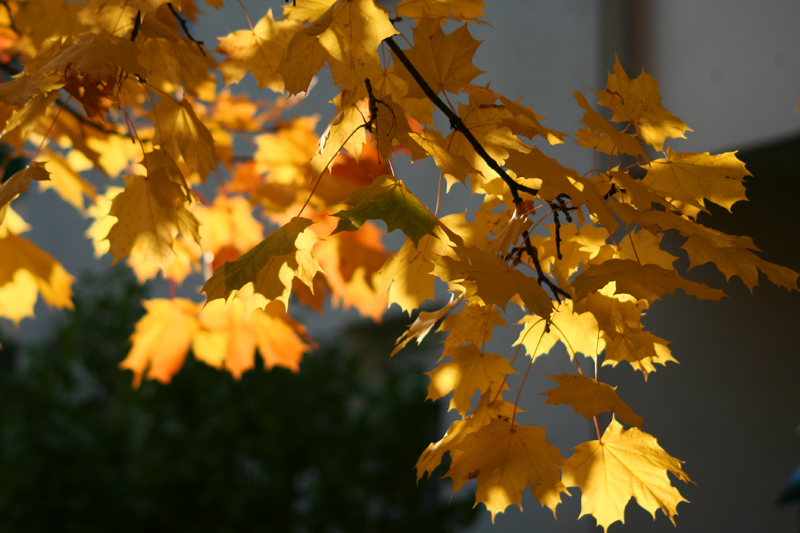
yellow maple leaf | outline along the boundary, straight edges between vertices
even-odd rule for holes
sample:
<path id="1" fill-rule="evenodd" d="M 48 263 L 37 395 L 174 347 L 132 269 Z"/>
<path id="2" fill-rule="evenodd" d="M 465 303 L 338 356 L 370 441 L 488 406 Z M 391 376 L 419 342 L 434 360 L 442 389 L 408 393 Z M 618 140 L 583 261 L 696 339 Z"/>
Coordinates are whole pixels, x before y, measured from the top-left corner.
<path id="1" fill-rule="evenodd" d="M 426 474 L 431 474 L 441 462 L 444 454 L 449 452 L 452 460 L 465 452 L 454 448 L 469 435 L 477 431 L 484 426 L 489 424 L 493 419 L 499 418 L 507 421 L 514 416 L 515 409 L 514 405 L 502 399 L 502 395 L 490 389 L 482 393 L 480 402 L 473 412 L 462 419 L 453 422 L 441 440 L 435 443 L 431 443 L 421 455 L 415 467 L 418 481 Z M 515 412 L 525 412 L 517 408 Z"/>
<path id="2" fill-rule="evenodd" d="M 615 74 L 609 73 L 606 89 L 597 93 L 599 97 L 598 103 L 614 111 L 611 120 L 618 122 L 629 122 L 634 125 L 640 137 L 648 144 L 658 150 L 663 151 L 663 144 L 667 138 L 685 138 L 684 131 L 691 131 L 681 120 L 674 116 L 661 105 L 661 97 L 656 80 L 650 75 L 643 72 L 639 77 L 632 79 L 628 78 L 617 57 L 614 68 Z"/>
<path id="3" fill-rule="evenodd" d="M 44 162 L 33 162 L 13 175 L 0 186 L 0 210 L 1 210 L 15 198 L 20 194 L 28 190 L 31 181 L 34 180 L 42 181 L 50 179 L 50 173 L 46 170 Z M 0 221 L 2 224 L 4 211 L 0 211 Z"/>
<path id="4" fill-rule="evenodd" d="M 449 409 L 456 409 L 462 416 L 471 409 L 471 398 L 476 390 L 483 391 L 491 388 L 497 391 L 503 385 L 502 390 L 508 390 L 509 386 L 505 382 L 505 375 L 516 373 L 510 365 L 508 359 L 496 354 L 485 352 L 472 344 L 466 346 L 446 348 L 440 360 L 449 356 L 453 361 L 441 364 L 431 371 L 426 373 L 431 379 L 428 389 L 427 399 L 436 400 L 454 391 Z"/>
<path id="5" fill-rule="evenodd" d="M 739 276 L 752 293 L 753 287 L 758 284 L 758 270 L 763 271 L 773 283 L 788 290 L 798 290 L 798 273 L 788 268 L 765 261 L 743 246 L 733 245 L 728 246 L 720 245 L 700 234 L 692 234 L 681 247 L 687 251 L 690 261 L 690 268 L 712 261 L 728 280 L 733 275 Z"/>
<path id="6" fill-rule="evenodd" d="M 362 84 L 366 78 L 375 79 L 381 76 L 382 69 L 377 51 L 378 46 L 384 39 L 398 33 L 390 21 L 386 12 L 377 6 L 373 0 L 338 0 L 306 28 L 296 33 L 288 44 L 285 54 L 277 70 L 284 80 L 286 89 L 292 94 L 306 91 L 312 78 L 327 60 L 336 84 L 345 89 L 353 89 Z"/>
<path id="7" fill-rule="evenodd" d="M 197 317 L 201 306 L 190 300 L 177 298 L 177 299 L 159 299 L 147 300 L 143 302 L 147 313 L 137 322 L 135 330 L 131 337 L 132 346 L 126 358 L 120 363 L 120 367 L 132 370 L 134 374 L 133 386 L 138 387 L 146 371 L 148 378 L 167 383 L 182 365 L 199 324 Z"/>
<path id="8" fill-rule="evenodd" d="M 172 244 L 178 232 L 199 241 L 198 226 L 197 221 L 185 205 L 186 200 L 179 185 L 170 180 L 164 173 L 157 171 L 146 177 L 134 175 L 124 175 L 125 190 L 114 197 L 108 217 L 115 217 L 117 221 L 108 232 L 109 249 L 112 254 L 114 263 L 130 255 L 132 249 L 137 244 L 143 247 L 143 252 L 146 257 L 161 264 L 168 264 L 174 255 Z"/>
<path id="9" fill-rule="evenodd" d="M 298 6 L 296 2 L 289 3 L 284 6 L 284 18 L 291 20 L 302 21 L 306 22 L 315 20 L 323 15 L 337 0 L 304 0 Z"/>
<path id="10" fill-rule="evenodd" d="M 267 87 L 277 92 L 282 92 L 284 88 L 283 78 L 275 73 L 288 44 L 294 35 L 304 24 L 296 21 L 274 21 L 271 8 L 252 30 L 239 30 L 219 39 L 220 43 L 215 51 L 227 55 L 226 59 L 220 63 L 219 68 L 227 84 L 238 83 L 248 71 L 255 77 L 259 87 Z"/>
<path id="11" fill-rule="evenodd" d="M 660 299 L 666 294 L 673 295 L 677 289 L 681 289 L 689 295 L 702 299 L 708 299 L 716 301 L 726 295 L 723 291 L 681 278 L 674 270 L 668 270 L 653 264 L 640 265 L 637 261 L 623 259 L 611 259 L 598 265 L 590 265 L 572 281 L 571 286 L 576 290 L 575 299 L 578 300 L 602 288 L 610 282 L 616 281 L 616 293 L 627 293 L 638 299 L 644 299 L 650 302 Z"/>
<path id="12" fill-rule="evenodd" d="M 666 159 L 654 160 L 644 167 L 648 173 L 641 182 L 650 186 L 655 191 L 667 197 L 684 202 L 705 210 L 704 198 L 730 210 L 734 203 L 746 199 L 743 181 L 745 177 L 752 175 L 746 169 L 744 163 L 737 158 L 734 151 L 715 155 L 707 153 L 675 153 L 668 146 Z"/>
<path id="13" fill-rule="evenodd" d="M 531 315 L 522 318 L 518 323 L 525 325 L 514 345 L 523 345 L 527 353 L 534 361 L 539 357 L 548 353 L 557 341 L 561 341 L 566 347 L 571 359 L 579 352 L 595 360 L 605 346 L 605 340 L 599 328 L 597 320 L 591 312 L 576 313 L 573 309 L 573 302 L 565 299 L 554 311 L 547 320 L 539 316 Z"/>
<path id="14" fill-rule="evenodd" d="M 561 494 L 567 492 L 558 472 L 559 466 L 566 463 L 557 449 L 550 444 L 545 436 L 545 428 L 534 426 L 523 426 L 495 417 L 489 424 L 466 436 L 455 448 L 462 452 L 452 462 L 446 476 L 453 478 L 453 492 L 457 491 L 470 479 L 477 478 L 476 503 L 484 503 L 494 519 L 497 513 L 503 512 L 509 505 L 515 504 L 522 509 L 521 501 L 524 488 L 529 484 L 533 494 L 542 505 L 551 509 L 555 516 L 555 508 L 561 501 Z"/>
<path id="15" fill-rule="evenodd" d="M 520 104 L 521 97 L 513 101 L 489 88 L 472 85 L 467 85 L 464 90 L 476 99 L 482 107 L 494 107 L 501 112 L 499 125 L 507 127 L 515 134 L 522 135 L 531 139 L 535 136 L 540 136 L 552 145 L 561 144 L 566 134 L 541 126 L 540 121 L 545 118 L 534 112 L 530 106 L 524 106 Z M 496 100 L 500 100 L 501 104 L 497 104 Z"/>
<path id="16" fill-rule="evenodd" d="M 148 72 L 147 82 L 166 92 L 174 92 L 181 88 L 190 94 L 201 96 L 206 100 L 213 99 L 213 91 L 208 91 L 208 84 L 214 85 L 216 81 L 209 69 L 217 64 L 210 56 L 201 51 L 197 44 L 181 34 L 178 28 L 164 23 L 153 17 L 146 17 L 140 28 L 142 54 L 139 58 Z"/>
<path id="17" fill-rule="evenodd" d="M 32 241 L 12 234 L 8 234 L 0 239 L 0 255 L 3 259 L 0 263 L 0 288 L 7 283 L 12 283 L 16 285 L 15 294 L 40 294 L 47 304 L 55 307 L 72 309 L 71 292 L 72 276 L 48 253 L 40 249 Z M 31 314 L 21 312 L 13 300 L 7 300 L 5 306 L 16 321 Z M 28 273 L 23 277 L 15 276 L 21 269 Z M 24 300 L 30 300 L 30 296 L 26 296 Z"/>
<path id="18" fill-rule="evenodd" d="M 528 277 L 506 264 L 499 255 L 470 246 L 468 247 L 459 247 L 450 255 L 438 256 L 435 260 L 434 274 L 444 281 L 451 282 L 462 288 L 469 302 L 483 305 L 494 304 L 504 310 L 508 302 L 516 295 L 520 297 L 529 311 L 541 316 L 549 316 L 552 309 L 551 299 L 534 278 Z"/>
<path id="19" fill-rule="evenodd" d="M 85 166 L 77 167 L 59 154 L 49 149 L 45 149 L 45 162 L 49 169 L 50 177 L 49 181 L 41 181 L 39 185 L 40 189 L 45 190 L 52 188 L 64 199 L 80 211 L 84 212 L 84 195 L 93 200 L 97 195 L 95 187 L 81 176 L 80 172 L 91 168 L 91 163 L 85 160 Z"/>
<path id="20" fill-rule="evenodd" d="M 397 15 L 404 17 L 408 17 L 416 19 L 430 19 L 440 21 L 443 19 L 452 19 L 460 21 L 482 22 L 477 18 L 483 16 L 483 10 L 485 3 L 481 0 L 404 0 L 397 8 Z"/>
<path id="21" fill-rule="evenodd" d="M 333 214 L 340 219 L 334 233 L 342 231 L 353 231 L 361 227 L 367 219 L 380 219 L 386 223 L 388 234 L 399 228 L 416 246 L 422 237 L 433 234 L 438 221 L 427 208 L 404 184 L 391 176 L 376 176 L 371 185 L 356 190 L 343 202 L 354 207 Z"/>
<path id="22" fill-rule="evenodd" d="M 578 227 L 572 224 L 562 226 L 560 230 L 561 242 L 557 250 L 555 239 L 555 227 L 549 225 L 545 226 L 551 231 L 551 237 L 546 238 L 539 236 L 531 237 L 532 242 L 539 250 L 539 260 L 544 271 L 552 273 L 560 283 L 566 285 L 571 276 L 581 268 L 581 264 L 586 264 L 591 260 L 597 257 L 610 235 L 606 228 L 589 224 Z M 561 258 L 557 257 L 559 249 L 561 253 Z"/>
<path id="23" fill-rule="evenodd" d="M 626 430 L 613 418 L 601 439 L 580 444 L 562 468 L 563 480 L 566 485 L 579 487 L 582 492 L 580 517 L 590 513 L 595 517 L 599 526 L 605 528 L 618 520 L 624 522 L 624 508 L 632 496 L 639 505 L 655 517 L 656 510 L 661 509 L 673 523 L 678 503 L 686 501 L 671 484 L 667 475 L 668 470 L 684 482 L 691 481 L 681 468 L 681 462 L 667 454 L 658 444 L 655 438 L 636 428 Z"/>
<path id="24" fill-rule="evenodd" d="M 264 308 L 271 300 L 280 300 L 287 308 L 293 278 L 297 277 L 311 289 L 313 285 L 313 278 L 320 269 L 320 265 L 312 255 L 311 250 L 318 238 L 307 229 L 313 222 L 307 219 L 296 217 L 270 235 L 248 252 L 232 262 L 227 262 L 215 270 L 213 275 L 204 285 L 202 290 L 207 294 L 209 302 L 218 298 L 227 298 L 231 292 L 240 290 L 247 285 L 251 285 L 253 293 L 259 295 L 263 300 L 255 305 Z"/>
<path id="25" fill-rule="evenodd" d="M 642 372 L 646 381 L 649 373 L 656 370 L 655 364 L 666 365 L 668 361 L 677 362 L 672 356 L 670 350 L 667 346 L 668 342 L 653 334 L 640 328 L 631 328 L 624 326 L 622 330 L 610 336 L 610 340 L 607 345 L 603 365 L 615 366 L 619 361 L 628 361 L 632 368 Z"/>
<path id="26" fill-rule="evenodd" d="M 483 72 L 472 64 L 472 58 L 480 43 L 473 39 L 466 24 L 449 34 L 444 34 L 441 24 L 437 20 L 421 19 L 413 30 L 415 46 L 406 52 L 408 58 L 435 93 L 446 92 L 457 94 L 477 76 Z M 411 78 L 406 69 L 400 69 L 397 73 L 406 73 L 409 90 L 408 96 L 414 98 L 425 97 L 417 82 Z"/>
<path id="27" fill-rule="evenodd" d="M 413 133 L 409 134 L 410 138 L 414 141 L 425 151 L 426 155 L 432 156 L 437 166 L 442 170 L 447 181 L 448 192 L 453 184 L 457 182 L 465 182 L 467 175 L 477 172 L 462 154 L 451 154 L 448 148 L 441 133 L 435 130 L 425 128 L 421 134 Z"/>
<path id="28" fill-rule="evenodd" d="M 153 142 L 159 145 L 176 160 L 182 156 L 190 170 L 199 174 L 201 179 L 205 179 L 216 167 L 217 156 L 212 135 L 206 126 L 198 118 L 191 104 L 185 99 L 179 102 L 171 98 L 165 98 L 160 102 L 154 105 L 147 117 L 154 123 L 156 133 Z"/>
<path id="29" fill-rule="evenodd" d="M 559 376 L 547 376 L 559 383 L 559 387 L 542 393 L 542 395 L 549 396 L 545 404 L 567 404 L 574 408 L 575 412 L 589 419 L 602 412 L 613 412 L 622 422 L 640 428 L 643 420 L 640 416 L 636 415 L 630 407 L 624 402 L 619 397 L 614 387 L 581 374 L 567 374 L 563 373 Z"/>
<path id="30" fill-rule="evenodd" d="M 446 349 L 464 344 L 473 344 L 477 346 L 481 346 L 491 341 L 494 326 L 507 326 L 499 310 L 493 306 L 481 306 L 474 304 L 467 304 L 458 312 L 446 318 L 437 331 L 449 331 L 445 344 Z"/>
<path id="31" fill-rule="evenodd" d="M 272 181 L 283 184 L 304 186 L 307 182 L 310 168 L 309 161 L 316 151 L 318 139 L 315 129 L 317 121 L 317 117 L 301 117 L 292 120 L 286 124 L 279 125 L 274 133 L 266 133 L 259 135 L 254 138 L 257 148 L 253 158 L 258 172 L 268 172 Z"/>
<path id="32" fill-rule="evenodd" d="M 661 237 L 650 232 L 641 230 L 634 232 L 630 232 L 621 240 L 620 240 L 613 257 L 623 259 L 634 260 L 643 264 L 649 263 L 658 265 L 667 270 L 674 269 L 673 264 L 678 258 L 667 252 L 660 249 Z"/>
<path id="33" fill-rule="evenodd" d="M 434 268 L 433 261 L 440 245 L 439 240 L 429 234 L 420 239 L 416 246 L 408 237 L 400 250 L 390 257 L 381 269 L 381 279 L 379 291 L 383 293 L 388 293 L 388 304 L 397 303 L 403 311 L 410 313 L 413 309 L 417 309 L 423 301 L 435 298 L 433 272 Z"/>
<path id="34" fill-rule="evenodd" d="M 224 248 L 229 246 L 243 253 L 259 243 L 263 238 L 263 226 L 252 214 L 252 206 L 244 197 L 230 197 L 219 194 L 210 206 L 196 205 L 193 211 L 200 225 L 199 229 L 200 243 L 204 251 L 216 254 Z"/>
<path id="35" fill-rule="evenodd" d="M 411 340 L 416 339 L 419 345 L 422 341 L 432 329 L 436 323 L 461 301 L 451 297 L 451 301 L 439 310 L 431 312 L 421 311 L 415 320 L 401 336 L 396 340 L 396 346 L 390 356 L 392 357 L 408 344 Z"/>
<path id="36" fill-rule="evenodd" d="M 763 260 L 749 250 L 758 250 L 750 237 L 732 236 L 694 222 L 687 217 L 664 211 L 649 210 L 635 215 L 633 220 L 643 227 L 655 225 L 663 230 L 676 229 L 689 240 L 682 247 L 688 252 L 691 266 L 695 266 L 712 261 L 728 279 L 738 274 L 751 291 L 758 281 L 757 269 L 765 273 L 772 282 L 789 290 L 797 290 L 798 274 L 790 269 Z"/>
<path id="37" fill-rule="evenodd" d="M 469 104 L 459 104 L 458 113 L 464 124 L 492 158 L 502 166 L 510 154 L 509 150 L 515 150 L 524 153 L 530 152 L 531 148 L 522 142 L 516 137 L 508 126 L 502 125 L 511 115 L 503 106 L 496 106 L 481 99 L 480 94 L 470 93 L 470 99 Z M 445 138 L 445 142 L 454 156 L 463 155 L 471 166 L 478 170 L 484 179 L 488 181 L 497 179 L 497 174 L 475 150 L 467 139 L 459 131 L 453 131 L 449 136 Z M 481 182 L 476 175 L 476 182 L 471 185 L 476 193 Z"/>
<path id="38" fill-rule="evenodd" d="M 587 127 L 575 132 L 579 144 L 583 146 L 593 148 L 601 152 L 614 155 L 622 153 L 649 160 L 640 142 L 635 136 L 619 131 L 608 121 L 590 107 L 582 93 L 572 93 L 585 113 L 580 122 Z"/>

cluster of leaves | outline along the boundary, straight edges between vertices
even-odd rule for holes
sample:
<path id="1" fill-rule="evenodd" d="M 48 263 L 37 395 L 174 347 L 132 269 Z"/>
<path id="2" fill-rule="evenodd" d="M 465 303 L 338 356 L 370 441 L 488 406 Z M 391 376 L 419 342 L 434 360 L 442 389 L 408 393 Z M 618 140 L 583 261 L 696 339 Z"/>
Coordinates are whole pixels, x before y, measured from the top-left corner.
<path id="1" fill-rule="evenodd" d="M 115 268 L 100 276 L 86 277 L 76 284 L 75 311 L 64 314 L 55 334 L 35 345 L 17 346 L 8 343 L 0 356 L 0 432 L 4 443 L 0 457 L 0 528 L 4 531 L 132 532 L 189 529 L 196 531 L 287 531 L 358 530 L 443 533 L 463 527 L 478 514 L 465 500 L 451 504 L 438 497 L 441 480 L 416 488 L 409 466 L 440 425 L 440 410 L 425 401 L 425 378 L 421 373 L 421 352 L 386 366 L 384 352 L 392 346 L 390 333 L 402 330 L 400 321 L 378 326 L 371 324 L 352 325 L 303 359 L 300 372 L 263 370 L 261 358 L 240 380 L 191 359 L 167 385 L 152 380 L 132 391 L 129 372 L 119 372 L 117 365 L 128 349 L 126 340 L 145 311 L 139 302 L 146 294 L 127 269 Z M 359 351 L 342 349 L 347 338 L 359 339 Z M 386 417 L 398 423 L 384 424 Z"/>
<path id="2" fill-rule="evenodd" d="M 432 472 L 449 451 L 454 492 L 476 477 L 477 498 L 495 515 L 520 500 L 526 485 L 553 513 L 569 486 L 582 490 L 582 514 L 592 514 L 602 527 L 624 518 L 624 507 L 632 497 L 653 515 L 659 508 L 672 520 L 682 499 L 666 472 L 688 482 L 680 464 L 641 429 L 642 421 L 597 374 L 597 366 L 626 362 L 646 376 L 673 358 L 665 340 L 642 328 L 641 317 L 654 302 L 679 290 L 701 299 L 720 300 L 724 292 L 683 278 L 673 267 L 675 257 L 659 247 L 664 233 L 680 232 L 692 267 L 711 262 L 728 278 L 738 276 L 752 291 L 760 271 L 781 288 L 797 289 L 797 273 L 759 259 L 751 238 L 727 235 L 695 222 L 708 201 L 728 209 L 745 198 L 743 181 L 750 174 L 734 153 L 677 153 L 664 144 L 689 128 L 662 106 L 656 80 L 645 72 L 632 80 L 617 61 L 606 88 L 593 93 L 610 118 L 594 110 L 582 93 L 573 95 L 584 113 L 576 143 L 607 157 L 608 167 L 579 171 L 562 165 L 534 145 L 561 144 L 568 135 L 543 126 L 532 108 L 472 82 L 480 72 L 471 62 L 479 43 L 470 36 L 470 24 L 482 23 L 482 0 L 404 0 L 389 12 L 371 0 L 296 0 L 276 19 L 270 9 L 254 26 L 220 38 L 218 65 L 187 30 L 184 19 L 198 12 L 193 0 L 6 1 L 2 14 L 2 55 L 23 67 L 14 80 L 0 85 L 1 138 L 19 154 L 31 151 L 33 162 L 1 187 L 0 312 L 15 321 L 30 314 L 38 294 L 52 305 L 70 307 L 70 277 L 55 260 L 18 234 L 26 227 L 8 203 L 34 180 L 53 189 L 95 221 L 89 231 L 99 255 L 110 251 L 115 262 L 125 257 L 141 280 L 160 274 L 179 284 L 192 269 L 205 273 L 206 305 L 178 298 L 148 301 L 124 366 L 143 376 L 168 382 L 191 348 L 199 359 L 238 375 L 253 366 L 256 347 L 267 364 L 294 368 L 313 342 L 287 312 L 290 297 L 319 310 L 326 299 L 378 319 L 389 303 L 409 312 L 436 298 L 436 280 L 446 283 L 453 297 L 442 309 L 421 313 L 399 340 L 395 353 L 412 340 L 420 341 L 443 319 L 440 330 L 447 332 L 441 364 L 430 373 L 429 399 L 452 395 L 450 404 L 462 417 L 418 459 L 418 476 Z M 596 373 L 555 376 L 558 387 L 546 392 L 549 404 L 568 404 L 589 420 L 606 411 L 616 415 L 608 427 L 565 459 L 547 440 L 544 428 L 517 424 L 518 405 L 503 399 L 520 350 L 526 350 L 528 368 L 560 341 L 573 359 L 591 358 Z M 438 203 L 432 213 L 395 174 L 391 160 L 399 152 L 415 161 L 431 157 L 441 170 L 440 187 L 463 186 L 484 200 L 478 210 L 440 215 Z M 337 89 L 335 117 L 318 138 L 314 118 L 283 119 L 284 112 L 306 91 L 325 64 Z M 514 358 L 485 350 L 495 327 L 508 327 L 506 310 L 512 303 L 524 312 Z M 216 72 L 230 85 L 250 72 L 260 85 L 285 94 L 269 105 L 215 90 Z M 375 219 L 406 234 L 406 242 L 397 253 L 385 251 Z M 212 171 L 225 168 L 231 174 L 211 201 L 196 191 Z M 79 175 L 91 167 L 125 183 L 98 191 Z M 233 138 L 246 137 L 256 148 L 252 155 L 236 154 Z M 448 119 L 451 129 L 447 137 L 433 126 L 436 108 Z M 38 22 L 46 3 L 49 25 Z M 393 38 L 404 30 L 405 50 Z M 278 228 L 263 237 L 263 222 Z"/>

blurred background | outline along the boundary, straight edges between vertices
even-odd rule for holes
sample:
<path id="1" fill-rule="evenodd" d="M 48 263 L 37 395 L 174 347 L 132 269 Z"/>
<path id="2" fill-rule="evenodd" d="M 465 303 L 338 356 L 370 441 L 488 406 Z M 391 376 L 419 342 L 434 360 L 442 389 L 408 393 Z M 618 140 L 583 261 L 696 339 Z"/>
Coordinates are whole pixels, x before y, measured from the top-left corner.
<path id="1" fill-rule="evenodd" d="M 415 481 L 411 468 L 428 442 L 439 439 L 451 420 L 442 406 L 422 402 L 427 379 L 419 373 L 431 369 L 438 354 L 436 338 L 427 338 L 428 356 L 402 354 L 388 363 L 390 345 L 410 319 L 394 309 L 387 315 L 386 330 L 366 326 L 353 313 L 313 318 L 312 332 L 326 347 L 308 357 L 299 376 L 281 370 L 248 372 L 241 381 L 190 362 L 171 386 L 146 383 L 131 391 L 129 375 L 116 369 L 144 294 L 130 286 L 124 273 L 114 283 L 87 286 L 86 308 L 68 317 L 37 308 L 37 317 L 15 330 L 4 324 L 0 530 L 26 530 L 21 516 L 45 519 L 80 515 L 87 501 L 106 501 L 111 516 L 139 517 L 142 525 L 157 530 L 197 523 L 198 530 L 226 531 L 211 524 L 232 524 L 230 531 L 328 531 L 315 520 L 327 515 L 333 531 L 427 531 L 416 523 L 438 524 L 432 531 L 592 531 L 596 529 L 591 516 L 578 520 L 580 495 L 575 491 L 558 509 L 558 521 L 527 492 L 521 512 L 515 507 L 497 517 L 494 526 L 483 506 L 473 523 L 467 510 L 473 502 L 470 484 L 449 504 L 449 480 L 410 491 L 393 482 Z M 748 181 L 748 202 L 733 206 L 733 213 L 714 208 L 701 222 L 731 234 L 752 236 L 764 258 L 800 271 L 800 232 L 796 213 L 800 204 L 800 4 L 794 1 L 607 0 L 510 1 L 488 5 L 484 14 L 490 25 L 470 25 L 474 38 L 484 41 L 473 63 L 487 73 L 476 79 L 548 118 L 546 127 L 574 132 L 582 115 L 569 89 L 582 92 L 594 101 L 586 87 L 602 89 L 617 56 L 631 78 L 643 70 L 659 79 L 663 105 L 695 131 L 668 143 L 676 152 L 736 151 L 753 175 Z M 688 502 L 678 505 L 678 531 L 798 531 L 798 503 L 777 507 L 776 501 L 800 457 L 800 351 L 795 330 L 800 319 L 800 295 L 776 289 L 764 277 L 752 295 L 737 277 L 728 282 L 708 265 L 690 270 L 690 278 L 724 289 L 731 297 L 717 304 L 680 296 L 653 305 L 645 321 L 654 333 L 671 341 L 673 355 L 681 364 L 661 368 L 646 381 L 628 366 L 601 369 L 601 379 L 618 386 L 619 395 L 646 419 L 643 429 L 657 437 L 664 450 L 685 462 L 684 469 L 696 484 L 676 484 Z M 110 260 L 93 261 L 90 244 L 82 238 L 87 223 L 52 193 L 38 194 L 14 204 L 35 229 L 29 235 L 74 274 L 107 271 Z M 520 401 L 528 411 L 522 421 L 548 427 L 547 437 L 568 456 L 571 447 L 594 437 L 594 426 L 565 406 L 537 409 L 545 401 L 538 394 L 554 386 L 546 376 L 572 370 L 563 348 L 536 362 Z M 248 24 L 237 1 L 221 12 L 209 9 L 192 31 L 211 50 L 217 38 Z M 422 199 L 433 205 L 438 171 L 427 161 L 410 165 L 398 157 L 398 175 Z M 334 94 L 326 70 L 297 113 L 319 113 L 321 126 L 332 118 Z M 612 526 L 615 531 L 674 531 L 673 525 L 660 512 L 655 520 L 634 504 L 628 505 L 625 524 Z M 551 156 L 582 172 L 592 167 L 592 153 L 570 142 L 545 150 Z M 114 305 L 115 320 L 104 328 L 79 329 L 103 305 Z M 331 490 L 328 480 L 366 470 L 365 482 L 352 490 Z M 462 211 L 476 200 L 456 187 L 443 212 Z M 254 21 L 284 3 L 255 0 L 243 2 Z M 507 354 L 519 330 L 497 332 L 490 349 Z M 270 91 L 258 91 L 250 75 L 233 89 L 271 100 Z M 680 238 L 672 235 L 666 244 L 685 270 Z M 404 452 L 385 446 L 398 445 L 401 434 L 420 432 Z M 332 394 L 330 414 L 320 414 L 318 395 Z M 45 494 L 54 494 L 55 506 L 38 518 Z M 372 404 L 386 400 L 379 413 L 395 413 L 376 419 Z M 265 521 L 294 516 L 294 526 Z M 165 294 L 158 282 L 150 287 L 150 296 Z M 349 393 L 324 388 L 347 382 Z M 386 238 L 388 247 L 399 248 L 398 235 Z M 365 433 L 379 440 L 362 448 Z M 280 494 L 274 487 L 292 487 L 291 494 Z M 326 332 L 351 327 L 340 337 Z"/>

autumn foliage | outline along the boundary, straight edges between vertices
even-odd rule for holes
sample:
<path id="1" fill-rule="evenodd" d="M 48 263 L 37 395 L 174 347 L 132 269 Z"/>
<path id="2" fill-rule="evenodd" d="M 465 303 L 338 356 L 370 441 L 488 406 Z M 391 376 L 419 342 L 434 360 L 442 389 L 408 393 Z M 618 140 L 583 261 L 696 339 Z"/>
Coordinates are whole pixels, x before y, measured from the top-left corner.
<path id="1" fill-rule="evenodd" d="M 254 25 L 221 37 L 215 51 L 194 40 L 186 23 L 199 12 L 194 0 L 29 0 L 9 0 L 0 4 L 0 56 L 12 80 L 0 85 L 0 119 L 7 158 L 25 156 L 32 162 L 0 186 L 0 315 L 16 322 L 31 315 L 38 296 L 55 307 L 70 307 L 71 276 L 52 257 L 21 235 L 28 226 L 13 209 L 14 199 L 36 181 L 40 190 L 51 188 L 93 222 L 88 232 L 97 254 L 127 261 L 141 282 L 160 275 L 179 285 L 194 271 L 205 275 L 206 304 L 178 298 L 148 300 L 123 367 L 133 370 L 135 386 L 145 377 L 169 382 L 188 354 L 238 376 L 253 366 L 257 348 L 267 364 L 294 368 L 314 343 L 287 313 L 290 302 L 321 310 L 326 300 L 377 320 L 393 303 L 410 314 L 448 285 L 450 300 L 436 311 L 420 311 L 393 352 L 437 329 L 446 333 L 440 364 L 430 374 L 429 399 L 448 397 L 461 418 L 423 452 L 416 466 L 419 478 L 433 471 L 449 452 L 454 492 L 476 477 L 476 497 L 494 516 L 520 501 L 525 487 L 554 513 L 571 486 L 581 488 L 582 514 L 592 514 L 603 528 L 621 519 L 630 497 L 654 516 L 659 509 L 673 521 L 682 498 L 667 473 L 689 482 L 682 465 L 641 429 L 643 419 L 608 385 L 597 380 L 597 366 L 626 363 L 646 376 L 674 358 L 667 341 L 642 328 L 641 317 L 657 300 L 680 291 L 700 299 L 719 300 L 725 292 L 687 279 L 672 267 L 677 258 L 659 246 L 666 231 L 680 232 L 692 267 L 712 262 L 728 279 L 736 275 L 752 290 L 761 271 L 774 284 L 797 291 L 797 272 L 761 260 L 751 238 L 724 234 L 695 221 L 709 201 L 727 209 L 745 198 L 746 167 L 734 154 L 676 153 L 665 143 L 691 130 L 662 106 L 656 79 L 645 73 L 631 79 L 617 61 L 604 90 L 573 94 L 584 115 L 573 136 L 547 128 L 530 106 L 471 82 L 481 72 L 471 61 L 478 44 L 468 30 L 484 16 L 481 0 L 403 0 L 390 12 L 368 0 L 298 0 L 284 6 L 282 15 L 252 13 Z M 597 427 L 597 414 L 612 411 L 614 419 L 593 441 L 578 443 L 568 458 L 548 442 L 544 428 L 517 424 L 518 405 L 506 379 L 510 373 L 527 372 L 560 341 L 573 359 L 590 358 L 595 372 L 555 376 L 546 404 L 567 404 Z M 319 136 L 315 118 L 291 116 L 291 108 L 325 67 L 337 89 L 335 117 Z M 437 180 L 443 193 L 461 186 L 484 199 L 478 210 L 439 214 L 439 205 L 426 205 L 412 193 L 418 179 Z M 575 142 L 599 155 L 602 168 L 571 169 L 532 145 Z M 397 155 L 417 161 L 431 156 L 442 173 L 402 181 L 391 162 Z M 218 87 L 239 82 L 247 74 L 278 94 L 273 102 L 259 102 Z M 494 328 L 521 328 L 516 343 L 501 354 L 485 351 Z M 396 252 L 385 251 L 376 219 L 406 235 L 405 244 Z M 220 185 L 212 199 L 196 191 L 212 174 Z M 108 177 L 100 190 L 81 174 L 92 168 Z M 233 147 L 235 138 L 247 139 L 255 149 L 245 153 Z M 514 307 L 526 314 L 516 324 L 505 321 Z M 449 132 L 433 126 L 438 113 L 449 121 Z M 222 0 L 206 0 L 207 9 L 223 9 Z"/>

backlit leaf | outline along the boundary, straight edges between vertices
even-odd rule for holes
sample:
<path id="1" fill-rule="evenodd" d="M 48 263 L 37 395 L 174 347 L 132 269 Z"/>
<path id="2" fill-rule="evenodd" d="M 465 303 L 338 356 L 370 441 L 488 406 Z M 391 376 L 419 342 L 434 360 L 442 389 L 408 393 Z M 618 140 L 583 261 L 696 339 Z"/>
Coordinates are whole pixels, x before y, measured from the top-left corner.
<path id="1" fill-rule="evenodd" d="M 583 443 L 575 448 L 575 452 L 562 468 L 564 483 L 568 486 L 577 486 L 582 490 L 581 515 L 592 514 L 596 519 L 598 525 L 604 528 L 617 521 L 624 521 L 624 509 L 631 497 L 655 518 L 655 512 L 660 508 L 673 523 L 678 504 L 685 500 L 671 484 L 667 475 L 669 471 L 684 482 L 690 481 L 680 466 L 682 462 L 667 454 L 658 444 L 655 438 L 636 428 L 626 430 L 613 418 L 601 439 Z"/>

